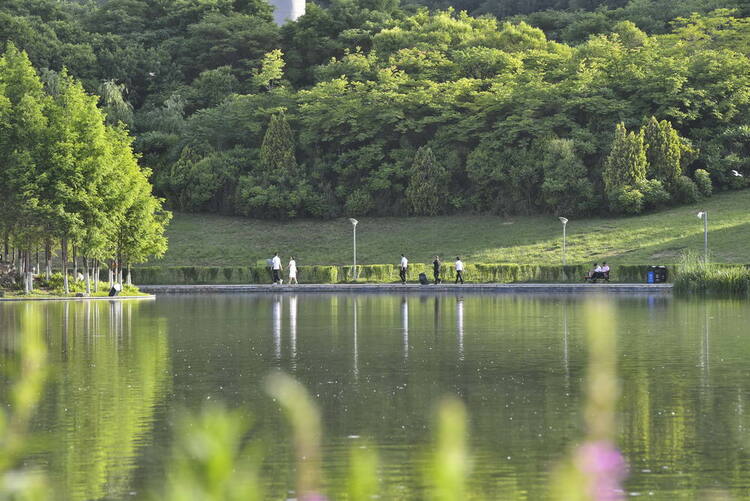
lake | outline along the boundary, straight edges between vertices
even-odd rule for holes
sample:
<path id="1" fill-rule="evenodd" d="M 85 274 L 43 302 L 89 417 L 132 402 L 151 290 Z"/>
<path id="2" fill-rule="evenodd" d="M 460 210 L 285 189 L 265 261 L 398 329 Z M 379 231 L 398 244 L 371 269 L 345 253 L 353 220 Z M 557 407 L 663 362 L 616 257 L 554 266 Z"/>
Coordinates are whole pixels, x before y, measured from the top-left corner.
<path id="1" fill-rule="evenodd" d="M 730 300 L 683 300 L 668 295 L 591 295 L 425 294 L 403 295 L 269 294 L 163 295 L 155 301 L 0 303 L 0 365 L 12 368 L 21 337 L 33 326 L 48 348 L 47 382 L 34 417 L 27 464 L 44 471 L 63 499 L 138 499 L 161 487 L 178 412 L 197 411 L 213 401 L 252 415 L 254 434 L 266 445 L 263 478 L 270 499 L 294 498 L 293 452 L 288 425 L 276 402 L 265 393 L 263 382 L 269 372 L 281 369 L 306 386 L 323 415 L 323 483 L 335 499 L 353 448 L 367 446 L 378 451 L 385 499 L 420 499 L 426 453 L 432 443 L 435 406 L 446 394 L 464 401 L 469 418 L 469 444 L 472 460 L 471 489 L 484 499 L 544 499 L 554 466 L 584 437 L 583 414 L 588 358 L 585 322 L 601 308 L 600 324 L 614 326 L 619 389 L 616 441 L 631 468 L 624 489 L 628 495 L 662 499 L 737 499 L 750 497 L 750 422 L 745 411 L 750 397 L 750 302 Z M 11 382 L 6 371 L 0 373 L 0 400 L 7 401 Z"/>

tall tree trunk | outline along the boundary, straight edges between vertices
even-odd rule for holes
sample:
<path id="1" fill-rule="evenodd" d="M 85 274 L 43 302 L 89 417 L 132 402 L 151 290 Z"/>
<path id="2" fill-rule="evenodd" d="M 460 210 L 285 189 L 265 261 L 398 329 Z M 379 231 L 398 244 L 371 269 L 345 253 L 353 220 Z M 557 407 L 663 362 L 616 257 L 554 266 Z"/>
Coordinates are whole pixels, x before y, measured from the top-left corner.
<path id="1" fill-rule="evenodd" d="M 7 262 L 8 260 L 9 248 L 9 231 L 6 230 L 5 234 L 4 235 L 4 242 L 3 257 L 3 261 Z"/>
<path id="2" fill-rule="evenodd" d="M 86 290 L 86 294 L 89 295 L 91 294 L 91 282 L 90 267 L 89 260 L 84 254 L 83 259 L 85 270 L 85 278 Z"/>
<path id="3" fill-rule="evenodd" d="M 108 283 L 109 289 L 111 289 L 113 285 L 114 281 L 114 275 L 113 277 L 114 269 L 114 265 L 115 261 L 111 258 L 109 262 L 108 273 Z"/>
<path id="4" fill-rule="evenodd" d="M 78 273 L 78 265 L 77 246 L 73 244 L 72 250 L 73 270 L 73 276 L 75 281 L 77 281 Z"/>
<path id="5" fill-rule="evenodd" d="M 68 248 L 67 241 L 67 237 L 63 236 L 61 239 L 61 256 L 63 267 L 63 279 L 64 291 L 66 295 L 70 292 L 69 288 L 68 273 L 68 259 L 67 252 Z"/>
<path id="6" fill-rule="evenodd" d="M 52 243 L 51 239 L 47 238 L 45 242 L 45 276 L 48 281 L 50 280 L 52 272 L 52 266 L 51 262 L 52 258 L 51 253 Z"/>
<path id="7" fill-rule="evenodd" d="M 100 263 L 98 259 L 97 259 L 95 260 L 94 261 L 94 292 L 99 292 L 99 287 Z"/>
<path id="8" fill-rule="evenodd" d="M 131 274 L 131 266 L 129 262 L 127 265 L 127 285 L 132 285 Z"/>
<path id="9" fill-rule="evenodd" d="M 31 250 L 27 249 L 24 253 L 24 271 L 23 275 L 24 281 L 24 294 L 30 294 L 33 289 L 33 277 L 32 272 L 30 268 L 31 264 Z"/>
<path id="10" fill-rule="evenodd" d="M 37 245 L 36 252 L 36 266 L 34 270 L 34 271 L 38 276 L 41 272 L 40 271 L 40 255 L 39 248 Z"/>

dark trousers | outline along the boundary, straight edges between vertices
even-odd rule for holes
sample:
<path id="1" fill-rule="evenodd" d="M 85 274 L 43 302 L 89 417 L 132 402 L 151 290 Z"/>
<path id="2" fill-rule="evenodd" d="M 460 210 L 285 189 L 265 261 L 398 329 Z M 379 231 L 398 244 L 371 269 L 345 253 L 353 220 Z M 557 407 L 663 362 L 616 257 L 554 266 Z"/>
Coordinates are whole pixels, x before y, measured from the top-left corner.
<path id="1" fill-rule="evenodd" d="M 434 270 L 434 280 L 435 284 L 439 284 L 441 282 L 440 275 L 440 271 L 438 270 Z"/>
<path id="2" fill-rule="evenodd" d="M 280 280 L 280 270 L 274 269 L 273 272 L 273 283 L 278 283 Z"/>
<path id="3" fill-rule="evenodd" d="M 407 268 L 402 268 L 404 267 L 400 268 L 400 273 L 399 273 L 402 283 L 405 283 L 406 281 Z"/>
<path id="4" fill-rule="evenodd" d="M 455 283 L 459 283 L 459 280 L 462 285 L 464 283 L 463 278 L 463 272 L 461 271 L 456 271 L 456 278 Z"/>

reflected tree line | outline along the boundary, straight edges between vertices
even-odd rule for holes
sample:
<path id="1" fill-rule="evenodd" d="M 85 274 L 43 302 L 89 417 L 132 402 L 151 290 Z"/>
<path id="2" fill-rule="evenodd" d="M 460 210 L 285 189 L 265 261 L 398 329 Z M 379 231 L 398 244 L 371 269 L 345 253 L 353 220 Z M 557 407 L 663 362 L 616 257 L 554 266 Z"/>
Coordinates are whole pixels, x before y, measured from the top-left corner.
<path id="1" fill-rule="evenodd" d="M 46 384 L 40 391 L 39 405 L 30 427 L 35 431 L 26 453 L 31 464 L 37 464 L 47 472 L 52 489 L 42 499 L 54 498 L 80 500 L 126 497 L 132 488 L 133 476 L 142 447 L 150 443 L 155 410 L 162 403 L 170 387 L 168 340 L 163 322 L 148 329 L 139 328 L 137 321 L 139 304 L 135 302 L 104 302 L 28 304 L 3 308 L 0 324 L 6 349 L 2 351 L 4 365 L 18 357 L 19 351 L 6 347 L 38 332 L 46 350 Z"/>

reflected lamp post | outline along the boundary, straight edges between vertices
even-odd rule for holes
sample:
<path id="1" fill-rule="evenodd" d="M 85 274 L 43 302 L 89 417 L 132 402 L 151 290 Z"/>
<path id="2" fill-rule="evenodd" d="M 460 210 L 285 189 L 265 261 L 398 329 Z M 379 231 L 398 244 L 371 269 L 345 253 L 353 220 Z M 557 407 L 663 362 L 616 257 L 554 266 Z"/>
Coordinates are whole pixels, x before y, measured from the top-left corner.
<path id="1" fill-rule="evenodd" d="M 703 220 L 704 226 L 704 264 L 707 264 L 708 260 L 708 214 L 705 209 L 700 211 L 697 215 L 698 218 Z"/>
<path id="2" fill-rule="evenodd" d="M 357 270 L 356 265 L 357 267 L 356 240 L 356 228 L 359 221 L 353 218 L 349 218 L 349 220 L 353 226 L 353 277 L 356 282 L 357 278 Z"/>
<path id="3" fill-rule="evenodd" d="M 563 241 L 562 250 L 562 263 L 564 267 L 566 264 L 566 226 L 568 222 L 568 219 L 564 217 L 559 217 L 559 219 L 563 226 L 563 238 L 562 243 Z"/>

